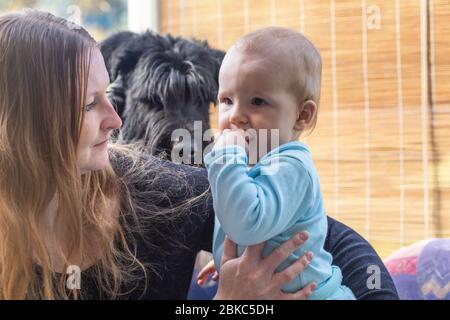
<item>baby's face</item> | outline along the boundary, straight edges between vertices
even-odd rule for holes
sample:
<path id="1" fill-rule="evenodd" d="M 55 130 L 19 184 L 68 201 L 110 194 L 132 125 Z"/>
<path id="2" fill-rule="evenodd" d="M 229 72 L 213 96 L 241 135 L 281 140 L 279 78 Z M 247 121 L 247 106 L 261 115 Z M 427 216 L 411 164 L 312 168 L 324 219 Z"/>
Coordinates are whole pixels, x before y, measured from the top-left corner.
<path id="1" fill-rule="evenodd" d="M 294 128 L 298 114 L 299 103 L 289 87 L 288 70 L 284 69 L 270 57 L 261 57 L 249 56 L 242 53 L 237 53 L 227 56 L 222 65 L 219 76 L 219 90 L 218 94 L 219 110 L 219 130 L 230 129 L 241 129 L 245 130 L 254 129 L 258 135 L 259 140 L 266 139 L 267 143 L 267 151 L 274 149 L 277 145 L 270 144 L 272 135 L 276 141 L 277 130 L 279 135 L 278 145 L 292 141 L 296 139 L 296 132 Z M 268 129 L 266 136 L 261 129 Z M 255 138 L 251 138 L 249 142 L 254 142 Z M 258 150 L 258 159 L 262 156 Z"/>

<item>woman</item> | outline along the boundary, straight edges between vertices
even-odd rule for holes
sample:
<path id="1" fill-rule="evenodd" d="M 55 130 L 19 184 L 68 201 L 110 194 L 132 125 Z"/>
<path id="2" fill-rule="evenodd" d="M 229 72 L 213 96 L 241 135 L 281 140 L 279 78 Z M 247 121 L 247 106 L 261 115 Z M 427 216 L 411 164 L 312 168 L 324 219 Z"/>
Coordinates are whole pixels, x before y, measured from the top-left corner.
<path id="1" fill-rule="evenodd" d="M 93 299 L 97 298 L 128 299 L 182 299 L 186 297 L 196 253 L 200 250 L 211 250 L 213 215 L 205 170 L 172 164 L 142 154 L 133 146 L 109 145 L 108 141 L 113 131 L 121 127 L 121 121 L 105 94 L 109 79 L 104 62 L 95 42 L 84 29 L 46 13 L 29 12 L 0 17 L 0 299 Z M 261 258 L 262 244 L 248 248 L 243 257 L 235 258 L 234 244 L 228 239 L 222 262 L 222 272 L 216 299 L 305 299 L 315 287 L 313 283 L 293 295 L 282 293 L 280 288 L 306 267 L 309 261 L 304 257 L 283 272 L 274 274 L 275 268 L 306 239 L 308 235 L 296 235 L 265 259 Z M 326 249 L 334 255 L 335 262 L 343 271 L 344 281 L 359 298 L 397 298 L 392 282 L 378 257 L 366 242 L 352 231 L 331 219 Z M 373 290 L 366 286 L 367 267 L 376 264 L 381 269 L 381 288 Z M 66 272 L 76 265 L 81 271 L 80 291 Z"/>

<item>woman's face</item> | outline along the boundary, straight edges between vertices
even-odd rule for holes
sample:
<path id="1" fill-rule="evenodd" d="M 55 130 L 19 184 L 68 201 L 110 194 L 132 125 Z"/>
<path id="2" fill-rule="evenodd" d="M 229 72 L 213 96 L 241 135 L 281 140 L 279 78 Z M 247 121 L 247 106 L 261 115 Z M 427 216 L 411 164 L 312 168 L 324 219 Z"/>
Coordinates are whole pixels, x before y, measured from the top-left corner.
<path id="1" fill-rule="evenodd" d="M 107 153 L 108 142 L 113 130 L 121 127 L 122 122 L 106 95 L 106 90 L 109 84 L 109 78 L 104 61 L 103 57 L 98 49 L 94 49 L 92 53 L 90 68 L 89 72 L 86 105 L 83 112 L 84 116 L 84 120 L 78 147 L 78 163 L 81 173 L 103 169 L 109 162 L 108 151 Z"/>

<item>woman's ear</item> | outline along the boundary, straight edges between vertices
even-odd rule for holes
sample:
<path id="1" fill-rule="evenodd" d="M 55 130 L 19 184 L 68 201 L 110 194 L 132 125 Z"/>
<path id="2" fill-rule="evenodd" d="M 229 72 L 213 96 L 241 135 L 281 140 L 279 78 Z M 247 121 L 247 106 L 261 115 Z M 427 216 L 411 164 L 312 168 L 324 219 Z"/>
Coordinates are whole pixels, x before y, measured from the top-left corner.
<path id="1" fill-rule="evenodd" d="M 302 103 L 298 110 L 297 117 L 294 127 L 294 129 L 299 131 L 303 131 L 308 128 L 315 117 L 315 116 L 317 112 L 317 107 L 316 103 L 312 100 L 307 100 Z"/>

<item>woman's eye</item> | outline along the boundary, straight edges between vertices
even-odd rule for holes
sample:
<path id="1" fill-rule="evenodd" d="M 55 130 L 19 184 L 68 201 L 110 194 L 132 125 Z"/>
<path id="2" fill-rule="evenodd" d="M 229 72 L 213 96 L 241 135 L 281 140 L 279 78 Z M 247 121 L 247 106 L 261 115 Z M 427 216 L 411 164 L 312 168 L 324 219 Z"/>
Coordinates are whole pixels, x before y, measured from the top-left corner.
<path id="1" fill-rule="evenodd" d="M 95 101 L 89 104 L 84 107 L 84 111 L 88 112 L 92 110 L 95 106 L 98 103 L 94 100 Z"/>
<path id="2" fill-rule="evenodd" d="M 251 104 L 254 105 L 259 106 L 266 105 L 267 103 L 266 101 L 260 98 L 256 98 L 258 97 L 251 99 Z"/>

